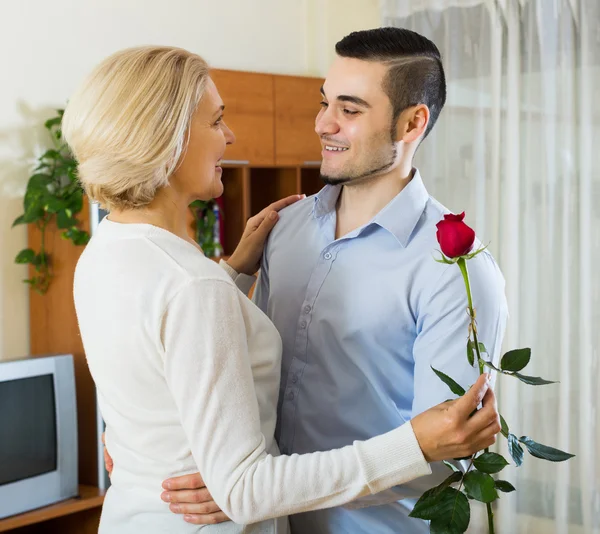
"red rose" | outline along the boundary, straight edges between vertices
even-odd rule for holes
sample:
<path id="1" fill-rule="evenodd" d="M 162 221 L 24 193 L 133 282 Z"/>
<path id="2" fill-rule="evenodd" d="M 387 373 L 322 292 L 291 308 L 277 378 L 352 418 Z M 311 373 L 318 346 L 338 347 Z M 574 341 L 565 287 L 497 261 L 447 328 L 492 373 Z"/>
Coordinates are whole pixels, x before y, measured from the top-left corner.
<path id="1" fill-rule="evenodd" d="M 444 215 L 444 219 L 437 223 L 437 238 L 443 254 L 449 258 L 454 258 L 468 254 L 472 248 L 475 240 L 475 232 L 468 226 L 463 221 L 465 214 L 464 212 L 458 215 L 450 214 Z"/>

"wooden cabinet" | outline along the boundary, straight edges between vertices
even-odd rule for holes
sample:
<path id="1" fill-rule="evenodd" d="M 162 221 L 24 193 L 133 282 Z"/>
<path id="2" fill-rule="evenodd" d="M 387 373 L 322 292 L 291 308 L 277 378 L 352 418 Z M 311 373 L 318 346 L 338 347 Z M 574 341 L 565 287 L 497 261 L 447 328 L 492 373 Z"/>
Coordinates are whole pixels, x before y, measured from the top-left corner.
<path id="1" fill-rule="evenodd" d="M 275 76 L 275 165 L 318 165 L 321 160 L 321 147 L 319 139 L 314 130 L 316 117 L 319 111 L 320 93 L 324 80 L 320 78 L 289 76 Z"/>
<path id="2" fill-rule="evenodd" d="M 211 75 L 225 105 L 225 121 L 234 133 L 237 141 L 227 149 L 226 160 L 239 163 L 243 162 L 254 165 L 274 165 L 274 114 L 273 75 L 257 73 L 242 72 L 223 70 L 212 70 Z"/>

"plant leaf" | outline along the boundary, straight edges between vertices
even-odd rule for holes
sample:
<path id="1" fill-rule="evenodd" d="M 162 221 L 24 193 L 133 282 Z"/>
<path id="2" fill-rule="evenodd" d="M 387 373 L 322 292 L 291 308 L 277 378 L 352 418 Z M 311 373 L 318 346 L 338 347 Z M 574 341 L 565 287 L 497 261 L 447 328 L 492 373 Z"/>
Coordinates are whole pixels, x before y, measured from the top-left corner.
<path id="1" fill-rule="evenodd" d="M 523 375 L 516 372 L 511 375 L 516 377 L 523 382 L 530 385 L 543 385 L 557 383 L 556 381 L 549 381 L 539 377 L 535 377 Z"/>
<path id="2" fill-rule="evenodd" d="M 484 503 L 490 503 L 497 499 L 498 495 L 495 486 L 495 481 L 489 474 L 474 470 L 467 473 L 464 477 L 464 485 L 466 493 L 474 499 Z"/>
<path id="3" fill-rule="evenodd" d="M 450 486 L 451 484 L 459 482 L 463 476 L 462 472 L 458 471 L 453 473 L 437 486 L 425 492 L 417 502 L 412 512 L 416 511 L 417 514 L 421 513 L 421 509 L 428 509 L 436 504 L 439 500 L 444 490 Z"/>
<path id="4" fill-rule="evenodd" d="M 489 354 L 484 344 L 480 342 L 478 343 L 480 352 L 483 353 Z"/>
<path id="5" fill-rule="evenodd" d="M 531 348 L 525 348 L 523 349 L 518 349 L 507 352 L 501 359 L 500 368 L 504 371 L 517 372 L 521 370 L 529 363 L 531 356 Z"/>
<path id="6" fill-rule="evenodd" d="M 470 338 L 467 343 L 467 357 L 468 361 L 471 366 L 474 366 L 474 345 Z"/>
<path id="7" fill-rule="evenodd" d="M 55 126 L 60 125 L 61 123 L 61 117 L 59 116 L 60 117 L 55 117 L 46 121 L 44 125 L 46 129 L 50 129 L 49 130 Z"/>
<path id="8" fill-rule="evenodd" d="M 574 457 L 575 455 L 565 452 L 555 448 L 538 443 L 526 436 L 523 436 L 518 440 L 525 445 L 532 456 L 554 462 L 562 462 Z"/>
<path id="9" fill-rule="evenodd" d="M 460 472 L 457 467 L 452 464 L 451 462 L 444 460 L 443 459 L 443 463 L 450 469 L 454 472 L 456 473 L 460 473 Z"/>
<path id="10" fill-rule="evenodd" d="M 442 372 L 435 369 L 435 368 L 431 367 L 436 374 L 450 389 L 455 395 L 460 396 L 465 395 L 465 390 L 460 385 L 447 375 Z"/>
<path id="11" fill-rule="evenodd" d="M 12 227 L 22 224 L 26 224 L 25 215 L 23 214 L 15 219 L 12 224 Z"/>
<path id="12" fill-rule="evenodd" d="M 77 224 L 77 220 L 71 217 L 68 210 L 62 210 L 57 213 L 57 225 L 59 229 L 65 229 L 73 227 Z"/>
<path id="13" fill-rule="evenodd" d="M 19 264 L 30 264 L 34 263 L 36 256 L 35 252 L 29 248 L 20 251 L 15 258 L 15 262 Z"/>
<path id="14" fill-rule="evenodd" d="M 430 524 L 430 531 L 429 529 L 430 534 L 463 534 L 464 531 L 446 523 L 443 519 L 433 519 Z"/>
<path id="15" fill-rule="evenodd" d="M 482 358 L 484 365 L 500 373 L 508 374 L 503 371 L 495 366 L 493 363 Z"/>
<path id="16" fill-rule="evenodd" d="M 524 450 L 520 445 L 517 438 L 513 433 L 509 433 L 508 438 L 508 445 L 509 451 L 517 467 L 521 466 L 523 461 L 524 454 Z"/>
<path id="17" fill-rule="evenodd" d="M 504 457 L 499 454 L 492 452 L 485 452 L 474 459 L 474 465 L 477 470 L 488 474 L 492 474 L 500 472 L 505 467 L 509 464 Z"/>
<path id="18" fill-rule="evenodd" d="M 429 520 L 435 520 L 438 526 L 447 525 L 453 527 L 456 531 L 461 533 L 466 531 L 470 520 L 470 507 L 466 496 L 461 492 L 453 488 L 447 487 L 440 493 L 435 502 L 431 502 L 418 508 L 417 507 L 427 492 L 423 496 L 417 503 L 409 515 L 411 517 Z"/>
<path id="19" fill-rule="evenodd" d="M 506 481 L 502 480 L 496 480 L 495 483 L 495 487 L 500 491 L 507 493 L 514 491 L 516 491 L 515 487 L 510 483 Z"/>
<path id="20" fill-rule="evenodd" d="M 509 432 L 509 428 L 505 420 L 502 415 L 500 415 L 501 429 L 501 433 L 507 438 L 508 438 Z"/>
<path id="21" fill-rule="evenodd" d="M 47 200 L 44 207 L 45 211 L 49 213 L 56 213 L 65 208 L 65 203 L 63 199 L 54 196 L 50 196 Z"/>

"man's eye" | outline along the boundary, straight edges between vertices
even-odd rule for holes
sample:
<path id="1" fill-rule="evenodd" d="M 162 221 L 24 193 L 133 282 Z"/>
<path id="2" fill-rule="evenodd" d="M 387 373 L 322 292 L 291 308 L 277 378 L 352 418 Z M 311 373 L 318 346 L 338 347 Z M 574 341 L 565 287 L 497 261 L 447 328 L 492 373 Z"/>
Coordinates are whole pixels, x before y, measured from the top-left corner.
<path id="1" fill-rule="evenodd" d="M 324 108 L 328 107 L 328 103 L 324 101 L 321 101 L 320 104 L 320 106 Z"/>
<path id="2" fill-rule="evenodd" d="M 223 116 L 221 116 L 215 121 L 214 126 L 216 126 L 220 125 L 223 121 Z"/>
<path id="3" fill-rule="evenodd" d="M 347 109 L 343 109 L 344 114 L 349 115 L 351 116 L 356 115 L 360 112 L 356 111 L 355 111 Z"/>

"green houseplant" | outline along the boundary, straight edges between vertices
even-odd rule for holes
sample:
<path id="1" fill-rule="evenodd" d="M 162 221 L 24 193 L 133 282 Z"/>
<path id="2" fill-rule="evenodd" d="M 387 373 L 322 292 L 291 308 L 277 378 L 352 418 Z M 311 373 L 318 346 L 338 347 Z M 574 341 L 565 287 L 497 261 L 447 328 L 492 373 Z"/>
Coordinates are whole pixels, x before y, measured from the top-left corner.
<path id="1" fill-rule="evenodd" d="M 71 241 L 76 245 L 85 245 L 90 239 L 89 233 L 79 228 L 79 221 L 77 217 L 83 206 L 83 191 L 77 179 L 77 164 L 62 136 L 61 123 L 64 110 L 60 109 L 55 116 L 45 122 L 45 127 L 48 131 L 54 146 L 46 151 L 38 158 L 38 164 L 28 182 L 23 201 L 23 213 L 13 223 L 13 227 L 22 224 L 35 224 L 41 235 L 41 243 L 38 251 L 28 248 L 21 250 L 15 258 L 15 263 L 32 265 L 35 271 L 34 275 L 23 281 L 40 294 L 47 292 L 52 276 L 51 259 L 46 250 L 46 230 L 49 223 L 55 221 L 58 228 L 63 230 L 62 237 Z"/>

